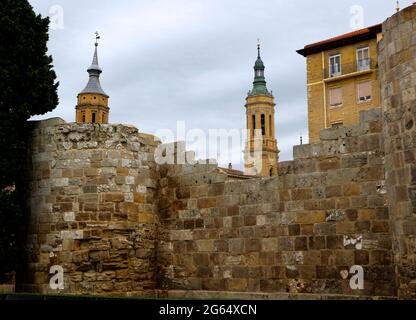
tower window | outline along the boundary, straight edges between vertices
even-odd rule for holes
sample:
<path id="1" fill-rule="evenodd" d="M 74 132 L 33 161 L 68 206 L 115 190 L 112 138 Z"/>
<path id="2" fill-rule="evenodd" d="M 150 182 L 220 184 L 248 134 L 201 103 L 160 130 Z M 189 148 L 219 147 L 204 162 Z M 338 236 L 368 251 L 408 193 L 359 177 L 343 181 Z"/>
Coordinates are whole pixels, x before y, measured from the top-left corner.
<path id="1" fill-rule="evenodd" d="M 85 113 L 83 113 L 82 116 L 82 122 L 85 123 L 86 117 L 85 118 Z"/>
<path id="2" fill-rule="evenodd" d="M 92 123 L 95 123 L 96 121 L 96 113 L 93 112 L 92 115 Z"/>
<path id="3" fill-rule="evenodd" d="M 265 133 L 265 116 L 263 113 L 261 116 L 261 126 L 262 134 L 264 137 Z"/>
<path id="4" fill-rule="evenodd" d="M 274 176 L 273 175 L 273 168 L 270 168 L 269 173 L 270 177 Z"/>
<path id="5" fill-rule="evenodd" d="M 270 114 L 269 117 L 269 135 L 272 136 L 272 118 Z"/>
<path id="6" fill-rule="evenodd" d="M 94 98 L 95 99 L 96 99 L 95 95 Z"/>
<path id="7" fill-rule="evenodd" d="M 252 120 L 253 134 L 254 136 L 254 132 L 256 128 L 256 116 L 254 115 L 252 115 Z"/>

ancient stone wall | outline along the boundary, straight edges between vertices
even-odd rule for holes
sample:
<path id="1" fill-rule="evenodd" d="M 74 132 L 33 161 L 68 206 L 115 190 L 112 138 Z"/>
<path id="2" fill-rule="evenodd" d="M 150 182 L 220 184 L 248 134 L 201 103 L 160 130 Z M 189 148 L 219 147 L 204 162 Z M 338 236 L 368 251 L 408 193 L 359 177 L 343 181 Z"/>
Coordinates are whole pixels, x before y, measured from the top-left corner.
<path id="1" fill-rule="evenodd" d="M 68 124 L 59 119 L 52 119 L 34 124 L 32 157 L 33 167 L 32 173 L 31 218 L 29 241 L 29 270 L 26 278 L 20 285 L 19 290 L 47 293 L 106 294 L 122 295 L 131 294 L 152 294 L 155 287 L 155 253 L 158 217 L 157 213 L 156 192 L 158 176 L 153 158 L 156 144 L 151 136 L 139 134 L 136 128 L 118 125 Z M 65 274 L 63 290 L 51 290 L 49 283 L 52 276 L 49 272 L 52 266 L 62 266 Z"/>
<path id="2" fill-rule="evenodd" d="M 387 184 L 391 216 L 394 256 L 394 263 L 396 263 L 399 286 L 398 296 L 405 298 L 416 298 L 416 86 L 416 5 L 412 5 L 391 17 L 383 25 L 383 39 L 379 48 L 379 61 L 383 117 L 383 128 Z"/>
<path id="3" fill-rule="evenodd" d="M 297 146 L 294 150 L 294 161 L 280 163 L 279 177 L 244 181 L 228 181 L 211 166 L 197 165 L 168 166 L 161 169 L 160 213 L 161 229 L 165 231 L 158 248 L 159 282 L 160 289 L 179 290 L 206 290 L 240 292 L 268 292 L 367 295 L 394 295 L 395 291 L 388 209 L 386 203 L 380 115 L 379 109 L 361 113 L 362 120 L 358 127 L 331 129 L 322 132 L 320 144 Z M 354 265 L 363 266 L 365 275 L 365 290 L 351 290 L 349 283 L 349 270 Z"/>

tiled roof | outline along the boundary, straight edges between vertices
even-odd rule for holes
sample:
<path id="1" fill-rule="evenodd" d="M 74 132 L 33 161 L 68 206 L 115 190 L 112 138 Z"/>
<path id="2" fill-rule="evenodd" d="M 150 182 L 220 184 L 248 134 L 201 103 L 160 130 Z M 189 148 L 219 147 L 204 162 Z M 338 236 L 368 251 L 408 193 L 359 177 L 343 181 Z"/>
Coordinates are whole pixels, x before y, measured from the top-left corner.
<path id="1" fill-rule="evenodd" d="M 358 30 L 335 37 L 331 38 L 311 44 L 305 46 L 303 49 L 297 50 L 298 53 L 306 57 L 311 54 L 331 49 L 366 40 L 377 37 L 377 34 L 382 32 L 382 27 L 381 23 L 376 25 L 372 26 Z"/>
<path id="2" fill-rule="evenodd" d="M 244 174 L 244 172 L 238 170 L 225 168 L 218 167 L 217 169 L 219 173 L 225 174 L 230 177 L 232 178 L 239 179 L 250 179 L 256 176 L 252 176 Z"/>

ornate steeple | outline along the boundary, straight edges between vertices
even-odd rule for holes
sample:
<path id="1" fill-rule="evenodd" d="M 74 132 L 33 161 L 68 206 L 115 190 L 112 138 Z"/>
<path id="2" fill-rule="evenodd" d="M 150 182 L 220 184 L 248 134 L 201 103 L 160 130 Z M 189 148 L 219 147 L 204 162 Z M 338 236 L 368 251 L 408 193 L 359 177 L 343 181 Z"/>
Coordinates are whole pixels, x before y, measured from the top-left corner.
<path id="1" fill-rule="evenodd" d="M 81 123 L 96 123 L 103 124 L 108 123 L 109 113 L 108 101 L 109 97 L 103 90 L 101 86 L 99 77 L 103 70 L 99 67 L 97 50 L 98 44 L 98 39 L 100 39 L 98 32 L 95 32 L 95 48 L 92 62 L 90 66 L 87 70 L 89 74 L 89 79 L 85 88 L 79 93 L 77 98 L 78 102 L 76 108 L 76 122 Z"/>
<path id="2" fill-rule="evenodd" d="M 260 51 L 260 45 L 258 42 L 257 47 L 258 55 L 254 67 L 255 74 L 254 78 L 253 87 L 246 98 L 246 126 L 248 134 L 245 150 L 245 172 L 249 175 L 263 176 L 264 177 L 274 176 L 278 174 L 278 154 L 279 152 L 275 135 L 275 104 L 273 94 L 267 90 L 264 74 L 265 67 L 261 58 Z"/>
<path id="3" fill-rule="evenodd" d="M 258 54 L 257 59 L 254 66 L 254 76 L 253 89 L 249 92 L 249 96 L 264 95 L 271 95 L 268 90 L 266 84 L 266 82 L 264 74 L 265 67 L 260 55 L 260 44 L 258 40 L 257 48 Z"/>
<path id="4" fill-rule="evenodd" d="M 98 44 L 98 40 L 100 37 L 96 31 L 96 37 L 95 48 L 92 62 L 91 66 L 86 70 L 89 74 L 89 80 L 86 86 L 80 93 L 98 93 L 104 95 L 108 97 L 108 96 L 103 90 L 100 84 L 100 82 L 99 77 L 102 72 L 102 70 L 99 66 L 98 61 L 98 55 L 97 50 Z"/>

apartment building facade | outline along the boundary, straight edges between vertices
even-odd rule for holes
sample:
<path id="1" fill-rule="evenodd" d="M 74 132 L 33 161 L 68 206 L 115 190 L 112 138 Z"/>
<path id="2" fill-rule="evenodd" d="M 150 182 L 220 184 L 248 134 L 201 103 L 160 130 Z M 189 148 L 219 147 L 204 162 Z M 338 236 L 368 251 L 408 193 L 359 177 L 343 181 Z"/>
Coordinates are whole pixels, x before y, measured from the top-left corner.
<path id="1" fill-rule="evenodd" d="M 360 111 L 380 106 L 380 93 L 378 77 L 377 54 L 377 45 L 382 37 L 382 28 L 380 24 L 308 45 L 296 52 L 307 58 L 307 85 L 309 140 L 312 143 L 319 141 L 319 133 L 322 129 L 346 125 L 358 124 Z"/>

